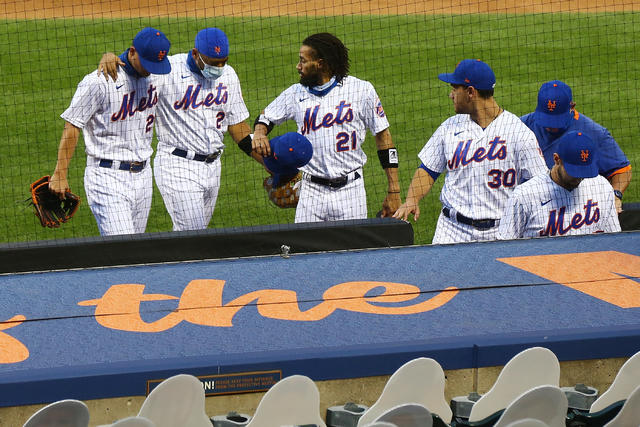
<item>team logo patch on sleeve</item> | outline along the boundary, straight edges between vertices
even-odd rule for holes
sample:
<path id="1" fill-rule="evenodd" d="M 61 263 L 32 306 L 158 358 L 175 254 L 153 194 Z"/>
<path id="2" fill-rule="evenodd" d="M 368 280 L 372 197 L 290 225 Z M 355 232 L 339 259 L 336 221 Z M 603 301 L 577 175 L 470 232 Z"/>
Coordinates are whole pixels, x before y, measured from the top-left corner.
<path id="1" fill-rule="evenodd" d="M 385 113 L 380 100 L 378 100 L 376 107 L 376 114 L 381 117 L 385 117 Z"/>

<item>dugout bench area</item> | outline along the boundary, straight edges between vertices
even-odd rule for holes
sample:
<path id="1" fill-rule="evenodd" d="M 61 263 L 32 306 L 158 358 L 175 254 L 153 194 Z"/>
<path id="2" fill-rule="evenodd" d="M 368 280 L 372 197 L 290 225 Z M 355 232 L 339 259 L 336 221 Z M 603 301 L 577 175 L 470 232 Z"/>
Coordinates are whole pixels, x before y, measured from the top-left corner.
<path id="1" fill-rule="evenodd" d="M 92 412 L 92 423 L 103 424 L 134 414 L 153 386 L 174 374 L 187 373 L 200 377 L 207 393 L 207 412 L 211 417 L 231 410 L 251 414 L 266 389 L 281 378 L 299 373 L 313 379 L 320 389 L 322 414 L 328 407 L 350 402 L 370 404 L 379 396 L 388 376 L 404 363 L 419 356 L 436 359 L 447 372 L 446 398 L 486 391 L 496 379 L 502 365 L 521 350 L 537 345 L 551 349 L 561 362 L 561 386 L 584 383 L 605 391 L 623 362 L 640 349 L 640 232 L 456 245 L 400 246 L 387 239 L 378 249 L 359 248 L 344 230 L 313 230 L 314 234 L 328 236 L 341 235 L 352 250 L 297 252 L 297 244 L 268 244 L 275 254 L 255 253 L 253 257 L 226 257 L 219 259 L 125 263 L 100 240 L 92 248 L 86 240 L 69 253 L 112 254 L 105 266 L 79 266 L 65 270 L 46 268 L 0 275 L 3 292 L 0 367 L 0 421 L 20 426 L 36 409 L 49 402 L 69 398 L 85 401 Z M 200 236 L 174 236 L 166 241 L 146 243 L 149 252 L 163 256 L 179 247 L 183 254 Z M 8 248 L 1 253 L 3 261 L 32 250 L 45 251 L 48 245 L 30 246 L 8 255 Z M 406 227 L 408 223 L 394 222 L 383 227 Z M 409 232 L 398 229 L 391 234 L 397 237 Z M 301 233 L 292 225 L 292 237 Z M 295 248 L 281 253 L 282 245 Z M 287 236 L 287 226 L 277 230 Z M 51 244 L 49 250 L 63 252 Z"/>

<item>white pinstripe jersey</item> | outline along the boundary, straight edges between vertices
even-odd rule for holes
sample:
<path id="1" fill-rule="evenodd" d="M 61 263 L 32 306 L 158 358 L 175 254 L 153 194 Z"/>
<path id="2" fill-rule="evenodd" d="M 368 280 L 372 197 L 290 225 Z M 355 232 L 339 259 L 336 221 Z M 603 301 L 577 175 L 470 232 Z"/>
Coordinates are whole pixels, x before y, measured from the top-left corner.
<path id="1" fill-rule="evenodd" d="M 368 128 L 374 135 L 388 128 L 389 124 L 375 89 L 371 83 L 348 75 L 328 93 L 322 97 L 311 94 L 306 87 L 298 83 L 291 86 L 283 92 L 265 108 L 265 117 L 276 125 L 288 120 L 295 120 L 298 126 L 298 132 L 307 137 L 313 146 L 313 158 L 301 170 L 315 176 L 332 179 L 341 177 L 365 164 L 367 157 L 361 147 L 365 139 Z"/>
<path id="2" fill-rule="evenodd" d="M 518 183 L 548 171 L 534 134 L 518 117 L 508 111 L 504 111 L 484 130 L 466 114 L 455 115 L 442 123 L 419 153 L 419 158 L 428 169 L 438 173 L 447 172 L 440 196 L 443 205 L 454 209 L 466 217 L 474 219 L 500 219 L 506 201 Z"/>
<path id="3" fill-rule="evenodd" d="M 226 65 L 223 75 L 215 80 L 206 79 L 201 75 L 190 70 L 187 61 L 188 54 L 177 54 L 168 57 L 172 67 L 171 72 L 163 77 L 160 100 L 158 106 L 158 117 L 156 130 L 160 143 L 168 146 L 194 151 L 199 154 L 210 154 L 224 148 L 223 137 L 229 126 L 240 123 L 250 116 L 243 99 L 239 80 L 235 71 L 230 65 Z"/>
<path id="4" fill-rule="evenodd" d="M 569 191 L 554 182 L 548 174 L 537 176 L 515 189 L 505 208 L 504 214 L 500 223 L 498 237 L 502 239 L 511 239 L 525 237 L 576 235 L 603 232 L 617 232 L 621 230 L 615 205 L 613 189 L 607 180 L 601 176 L 583 180 L 577 188 Z"/>
<path id="5" fill-rule="evenodd" d="M 83 130 L 86 151 L 88 155 L 98 158 L 123 161 L 144 161 L 149 159 L 153 152 L 151 145 L 158 97 L 158 81 L 154 75 L 146 78 L 130 76 L 119 66 L 117 81 L 108 80 L 94 72 L 86 75 L 78 85 L 69 107 L 60 115 L 64 120 Z"/>

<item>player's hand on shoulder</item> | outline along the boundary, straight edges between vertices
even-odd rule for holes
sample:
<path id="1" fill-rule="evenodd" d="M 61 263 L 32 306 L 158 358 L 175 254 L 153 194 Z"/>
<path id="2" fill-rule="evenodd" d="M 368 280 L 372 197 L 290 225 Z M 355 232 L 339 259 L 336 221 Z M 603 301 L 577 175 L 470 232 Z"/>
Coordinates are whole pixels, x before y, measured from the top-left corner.
<path id="1" fill-rule="evenodd" d="M 392 217 L 396 213 L 402 202 L 401 201 L 400 192 L 388 192 L 386 197 L 382 205 L 382 210 L 381 217 Z"/>
<path id="2" fill-rule="evenodd" d="M 108 82 L 110 76 L 115 83 L 117 76 L 118 66 L 124 66 L 125 64 L 120 58 L 111 52 L 106 52 L 102 57 L 98 66 L 98 76 L 103 75 Z"/>

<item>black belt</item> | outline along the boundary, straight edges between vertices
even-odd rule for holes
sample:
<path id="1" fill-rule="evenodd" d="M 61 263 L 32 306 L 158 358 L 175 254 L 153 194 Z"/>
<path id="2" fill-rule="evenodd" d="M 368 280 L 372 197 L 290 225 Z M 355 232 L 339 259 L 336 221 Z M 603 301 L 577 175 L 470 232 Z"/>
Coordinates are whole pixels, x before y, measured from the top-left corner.
<path id="1" fill-rule="evenodd" d="M 195 154 L 193 160 L 199 161 L 207 163 L 211 163 L 215 161 L 220 155 L 220 151 L 212 154 L 207 155 L 199 154 Z M 188 154 L 187 150 L 183 150 L 176 147 L 171 154 L 184 158 L 187 158 Z"/>
<path id="2" fill-rule="evenodd" d="M 348 182 L 348 176 L 349 175 L 334 179 L 328 179 L 314 176 L 310 176 L 310 181 L 314 183 L 326 186 L 332 188 L 340 188 L 345 186 Z M 359 179 L 361 177 L 357 170 L 354 174 L 353 180 Z"/>
<path id="3" fill-rule="evenodd" d="M 475 220 L 467 217 L 457 212 L 456 217 L 457 222 L 468 225 L 472 226 L 477 229 L 482 230 L 486 230 L 495 227 L 497 224 L 497 220 L 493 219 L 487 219 Z M 451 218 L 450 216 L 451 210 L 447 207 L 445 207 L 441 210 L 446 217 Z"/>
<path id="4" fill-rule="evenodd" d="M 139 162 L 135 161 L 133 162 L 120 162 L 118 169 L 133 172 L 139 172 L 143 170 L 146 165 L 146 161 Z M 100 159 L 99 166 L 105 168 L 113 168 L 113 160 L 104 159 Z"/>

